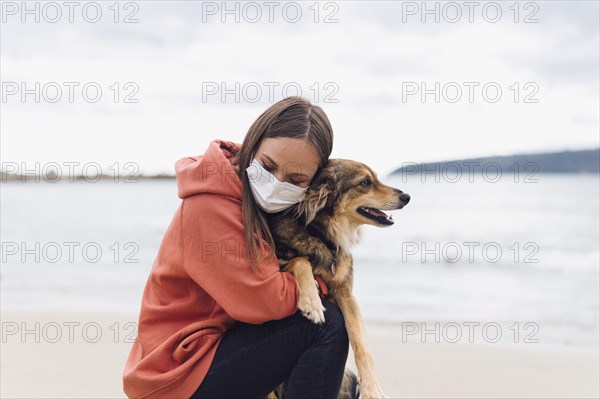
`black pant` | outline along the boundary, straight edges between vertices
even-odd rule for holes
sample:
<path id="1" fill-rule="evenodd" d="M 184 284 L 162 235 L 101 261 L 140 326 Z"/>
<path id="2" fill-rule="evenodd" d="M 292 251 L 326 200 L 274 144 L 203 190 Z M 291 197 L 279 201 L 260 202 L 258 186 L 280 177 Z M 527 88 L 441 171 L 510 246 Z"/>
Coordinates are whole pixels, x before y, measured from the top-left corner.
<path id="1" fill-rule="evenodd" d="M 338 398 L 349 349 L 349 342 L 343 316 L 338 306 L 322 298 L 325 309 L 325 322 L 321 324 L 314 324 L 299 312 L 287 318 L 270 321 L 260 325 L 237 322 L 226 332 L 220 343 L 209 371 L 202 383 L 191 399 L 220 398 L 228 399 L 239 398 L 249 399 L 256 398 L 263 398 L 285 380 L 285 399 L 297 399 Z"/>

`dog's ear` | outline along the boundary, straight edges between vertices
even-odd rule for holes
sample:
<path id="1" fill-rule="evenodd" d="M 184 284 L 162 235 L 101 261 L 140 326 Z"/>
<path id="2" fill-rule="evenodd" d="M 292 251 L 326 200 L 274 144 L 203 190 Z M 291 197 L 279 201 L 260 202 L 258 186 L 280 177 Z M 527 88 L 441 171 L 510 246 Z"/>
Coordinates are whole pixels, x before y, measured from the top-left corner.
<path id="1" fill-rule="evenodd" d="M 294 219 L 304 215 L 305 227 L 313 220 L 318 212 L 326 206 L 327 202 L 333 191 L 328 183 L 318 185 L 314 188 L 311 187 L 307 192 L 305 198 L 299 203 L 295 213 Z"/>

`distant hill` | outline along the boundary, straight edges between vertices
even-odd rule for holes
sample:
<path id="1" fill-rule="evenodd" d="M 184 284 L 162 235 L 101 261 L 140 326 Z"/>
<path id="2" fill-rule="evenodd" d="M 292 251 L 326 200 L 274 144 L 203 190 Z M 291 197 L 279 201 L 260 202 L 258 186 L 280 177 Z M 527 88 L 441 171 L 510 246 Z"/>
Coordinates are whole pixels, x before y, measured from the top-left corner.
<path id="1" fill-rule="evenodd" d="M 506 156 L 498 156 L 436 162 L 420 163 L 412 163 L 406 162 L 399 168 L 393 171 L 390 175 L 401 174 L 412 174 L 436 171 L 454 171 L 458 166 L 462 170 L 471 170 L 475 172 L 480 172 L 487 168 L 492 171 L 500 169 L 504 172 L 511 172 L 515 169 L 533 171 L 537 173 L 600 173 L 600 148 L 592 150 L 568 151 L 547 153 L 518 154 Z"/>

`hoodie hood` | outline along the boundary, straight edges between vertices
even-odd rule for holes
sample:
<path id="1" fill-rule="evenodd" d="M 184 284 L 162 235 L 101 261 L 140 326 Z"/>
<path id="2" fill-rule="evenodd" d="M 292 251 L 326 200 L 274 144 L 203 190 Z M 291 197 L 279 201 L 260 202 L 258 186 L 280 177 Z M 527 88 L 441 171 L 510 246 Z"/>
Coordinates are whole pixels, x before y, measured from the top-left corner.
<path id="1" fill-rule="evenodd" d="M 175 167 L 178 190 L 178 196 L 182 199 L 200 193 L 209 193 L 223 195 L 241 199 L 242 189 L 242 183 L 236 171 L 231 162 L 235 155 L 239 152 L 241 145 L 234 142 L 217 139 L 211 141 L 207 149 L 203 155 L 193 156 L 183 158 L 176 162 Z"/>

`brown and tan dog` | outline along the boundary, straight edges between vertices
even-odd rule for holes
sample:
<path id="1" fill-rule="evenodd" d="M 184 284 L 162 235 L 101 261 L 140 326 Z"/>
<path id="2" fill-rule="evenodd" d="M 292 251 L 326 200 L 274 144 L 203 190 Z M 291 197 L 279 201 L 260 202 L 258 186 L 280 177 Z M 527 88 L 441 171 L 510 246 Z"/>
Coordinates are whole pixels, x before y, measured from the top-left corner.
<path id="1" fill-rule="evenodd" d="M 348 334 L 355 356 L 361 398 L 380 398 L 385 397 L 376 377 L 373 358 L 368 346 L 358 304 L 352 292 L 353 284 L 353 261 L 350 250 L 360 239 L 360 226 L 366 224 L 382 227 L 391 226 L 394 222 L 391 216 L 381 211 L 401 209 L 409 202 L 410 196 L 395 188 L 382 184 L 372 169 L 362 163 L 345 159 L 330 159 L 313 180 L 303 201 L 285 211 L 268 215 L 268 221 L 274 240 L 278 259 L 282 269 L 294 275 L 300 287 L 299 308 L 304 315 L 317 324 L 324 321 L 324 310 L 312 275 L 320 276 L 329 289 L 329 296 L 340 308 L 343 313 Z M 349 380 L 345 374 L 344 384 Z"/>

